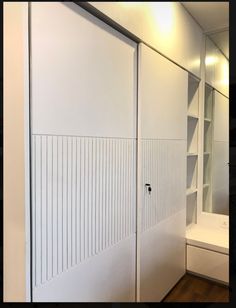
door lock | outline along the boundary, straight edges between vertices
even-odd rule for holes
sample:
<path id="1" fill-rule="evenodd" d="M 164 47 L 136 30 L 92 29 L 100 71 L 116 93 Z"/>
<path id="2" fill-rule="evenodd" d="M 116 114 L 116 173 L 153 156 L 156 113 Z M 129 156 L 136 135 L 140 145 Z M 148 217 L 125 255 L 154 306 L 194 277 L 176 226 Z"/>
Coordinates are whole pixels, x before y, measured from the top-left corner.
<path id="1" fill-rule="evenodd" d="M 150 183 L 149 185 L 148 183 L 144 185 L 146 186 L 149 193 L 150 195 L 152 190 Z"/>

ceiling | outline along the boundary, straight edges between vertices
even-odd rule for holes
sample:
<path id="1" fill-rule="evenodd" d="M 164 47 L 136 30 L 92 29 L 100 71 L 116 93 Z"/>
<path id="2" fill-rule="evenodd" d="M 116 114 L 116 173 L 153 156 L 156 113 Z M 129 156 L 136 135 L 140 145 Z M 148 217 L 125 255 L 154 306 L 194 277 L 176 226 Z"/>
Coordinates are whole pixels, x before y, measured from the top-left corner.
<path id="1" fill-rule="evenodd" d="M 183 5 L 198 23 L 202 28 L 204 32 L 206 32 L 214 42 L 221 50 L 228 59 L 229 55 L 229 2 L 197 2 L 193 1 L 191 2 L 181 2 Z"/>

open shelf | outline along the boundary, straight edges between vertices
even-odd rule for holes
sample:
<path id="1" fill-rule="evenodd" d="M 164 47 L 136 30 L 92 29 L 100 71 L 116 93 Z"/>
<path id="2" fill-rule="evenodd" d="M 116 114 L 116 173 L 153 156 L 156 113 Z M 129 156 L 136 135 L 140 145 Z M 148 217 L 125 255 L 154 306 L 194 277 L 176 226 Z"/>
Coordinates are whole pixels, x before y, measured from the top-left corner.
<path id="1" fill-rule="evenodd" d="M 209 122 L 211 122 L 211 119 L 209 118 L 204 118 L 204 121 Z"/>
<path id="2" fill-rule="evenodd" d="M 210 152 L 204 152 L 204 155 L 210 155 L 212 153 Z"/>
<path id="3" fill-rule="evenodd" d="M 197 193 L 194 193 L 187 195 L 186 206 L 187 204 L 186 211 L 186 225 L 188 226 L 194 223 L 196 223 L 196 218 L 197 200 Z"/>
<path id="4" fill-rule="evenodd" d="M 199 80 L 190 75 L 189 74 L 188 81 L 188 101 L 187 124 L 187 178 L 186 201 L 187 205 L 186 214 L 186 225 L 188 226 L 196 222 L 197 198 L 197 191 L 198 193 L 197 184 L 197 180 L 198 158 L 198 143 L 199 111 Z"/>
<path id="5" fill-rule="evenodd" d="M 187 127 L 188 131 L 187 136 L 187 152 L 190 153 L 197 153 L 198 151 L 198 121 L 192 120 L 194 118 L 188 118 Z"/>
<path id="6" fill-rule="evenodd" d="M 208 188 L 209 188 L 210 184 L 207 183 L 203 185 L 203 189 Z"/>
<path id="7" fill-rule="evenodd" d="M 198 167 L 197 160 L 197 156 L 188 156 L 187 159 L 187 189 L 192 188 L 197 188 L 197 165 Z"/>
<path id="8" fill-rule="evenodd" d="M 205 118 L 211 119 L 212 118 L 213 102 L 213 89 L 207 85 L 205 85 L 205 95 L 204 110 L 204 114 Z"/>
<path id="9" fill-rule="evenodd" d="M 187 156 L 198 156 L 198 153 L 197 152 L 193 153 L 189 153 L 188 151 Z"/>
<path id="10" fill-rule="evenodd" d="M 212 212 L 211 205 L 211 190 L 209 189 L 203 189 L 203 211 L 206 212 Z"/>
<path id="11" fill-rule="evenodd" d="M 189 75 L 188 78 L 188 112 L 189 116 L 191 116 L 195 118 L 198 118 L 199 112 L 199 90 L 198 92 L 199 85 L 199 81 L 195 78 L 193 76 Z"/>
<path id="12" fill-rule="evenodd" d="M 198 116 L 193 114 L 188 113 L 187 117 L 188 116 L 190 118 L 191 118 L 196 121 L 198 120 Z"/>
<path id="13" fill-rule="evenodd" d="M 212 150 L 212 126 L 210 122 L 205 122 L 204 125 L 204 152 L 211 152 Z"/>
<path id="14" fill-rule="evenodd" d="M 188 188 L 186 191 L 186 196 L 188 196 L 197 192 L 197 188 Z"/>
<path id="15" fill-rule="evenodd" d="M 204 157 L 203 173 L 203 185 L 206 184 L 208 184 L 210 182 L 211 168 L 211 163 L 209 155 L 205 156 Z"/>

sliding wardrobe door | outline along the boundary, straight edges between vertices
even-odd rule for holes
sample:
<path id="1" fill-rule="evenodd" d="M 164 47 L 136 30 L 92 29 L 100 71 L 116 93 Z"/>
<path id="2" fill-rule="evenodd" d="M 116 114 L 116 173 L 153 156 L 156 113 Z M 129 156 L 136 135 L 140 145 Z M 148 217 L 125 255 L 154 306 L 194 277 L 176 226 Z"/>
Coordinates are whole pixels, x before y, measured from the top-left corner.
<path id="1" fill-rule="evenodd" d="M 140 133 L 141 175 L 142 183 L 140 183 L 142 192 L 141 211 L 140 262 L 140 301 L 145 302 L 161 300 L 182 276 L 185 272 L 185 238 L 186 212 L 185 208 L 186 198 L 186 166 L 187 100 L 188 74 L 183 70 L 144 44 L 140 44 L 139 59 L 140 110 L 141 114 Z"/>
<path id="2" fill-rule="evenodd" d="M 31 158 L 32 172 L 32 277 L 33 301 L 75 301 L 135 301 L 135 291 L 136 166 L 136 44 L 71 2 L 31 2 L 31 38 L 31 134 L 32 154 Z"/>

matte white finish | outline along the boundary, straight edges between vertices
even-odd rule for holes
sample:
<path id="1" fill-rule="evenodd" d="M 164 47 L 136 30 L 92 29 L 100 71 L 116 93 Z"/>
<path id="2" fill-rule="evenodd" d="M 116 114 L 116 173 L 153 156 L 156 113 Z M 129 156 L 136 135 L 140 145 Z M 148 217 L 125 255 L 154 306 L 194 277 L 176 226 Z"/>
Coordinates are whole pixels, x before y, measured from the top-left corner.
<path id="1" fill-rule="evenodd" d="M 139 61 L 140 69 L 139 73 L 140 87 L 141 122 L 142 172 L 142 211 L 141 215 L 142 225 L 142 232 L 140 238 L 140 301 L 149 302 L 161 301 L 166 294 L 185 273 L 185 235 L 186 213 L 186 160 L 187 142 L 186 138 L 187 122 L 187 89 L 188 77 L 187 73 L 176 66 L 142 43 L 139 50 Z M 150 183 L 152 190 L 150 195 L 145 183 Z"/>
<path id="2" fill-rule="evenodd" d="M 34 290 L 34 301 L 41 302 L 71 302 L 75 301 L 84 302 L 131 302 L 135 300 L 135 244 L 136 240 L 134 234 L 132 236 L 115 244 L 112 249 L 106 249 L 101 254 L 97 254 L 93 257 L 86 260 L 77 266 L 66 271 L 63 275 L 59 275 L 43 284 Z"/>
<path id="3" fill-rule="evenodd" d="M 202 30 L 181 4 L 177 2 L 158 2 L 88 2 L 93 6 L 140 39 L 148 44 L 183 67 L 197 76 L 200 76 L 200 58 L 202 39 Z"/>
<path id="4" fill-rule="evenodd" d="M 33 212 L 33 286 L 37 287 L 53 278 L 78 265 L 88 259 L 121 241 L 135 233 L 135 206 L 136 200 L 135 191 L 136 171 L 135 140 L 126 139 L 95 138 L 46 136 L 34 135 L 32 139 L 33 184 L 32 196 L 33 202 L 32 206 Z"/>
<path id="5" fill-rule="evenodd" d="M 140 77 L 142 109 L 141 120 L 141 137 L 148 139 L 186 139 L 186 121 L 188 89 L 187 87 L 188 81 L 188 74 L 184 71 L 147 46 L 142 43 L 141 60 L 141 73 Z"/>
<path id="6" fill-rule="evenodd" d="M 217 228 L 229 229 L 229 217 L 228 215 L 224 215 L 212 213 L 209 213 L 203 212 L 199 217 L 198 221 L 200 225 L 205 226 Z"/>
<path id="7" fill-rule="evenodd" d="M 220 253 L 188 245 L 187 246 L 187 270 L 198 274 L 218 280 L 228 284 L 229 281 L 229 256 L 225 254 Z"/>
<path id="8" fill-rule="evenodd" d="M 185 204 L 186 194 L 186 160 L 185 156 L 186 152 L 186 140 L 142 140 L 142 191 L 143 195 L 142 202 L 142 231 L 149 229 L 168 217 L 169 217 L 182 210 Z M 145 183 L 150 183 L 152 188 L 151 194 L 148 193 L 147 187 L 145 187 Z"/>
<path id="9" fill-rule="evenodd" d="M 135 280 L 136 180 L 136 44 L 103 23 L 73 3 L 45 3 L 33 2 L 32 7 L 32 127 L 33 231 L 33 301 L 135 301 Z"/>
<path id="10" fill-rule="evenodd" d="M 50 2 L 46 3 L 34 2 L 32 6 L 32 23 L 31 27 L 32 37 L 32 124 L 32 134 L 45 134 L 116 137 L 130 138 L 135 137 L 136 123 L 136 82 L 134 78 L 136 66 L 136 44 L 85 11 L 73 3 Z"/>
<path id="11" fill-rule="evenodd" d="M 141 286 L 140 293 L 142 302 L 160 302 L 164 297 L 185 273 L 185 223 L 186 210 L 185 208 L 161 221 L 157 224 L 143 232 L 141 238 Z"/>
<path id="12" fill-rule="evenodd" d="M 203 225 L 199 220 L 198 223 L 193 225 L 186 231 L 186 235 L 187 243 L 188 244 L 215 251 L 222 253 L 228 254 L 229 252 L 229 232 L 228 228 L 221 225 L 214 226 L 210 225 Z"/>

